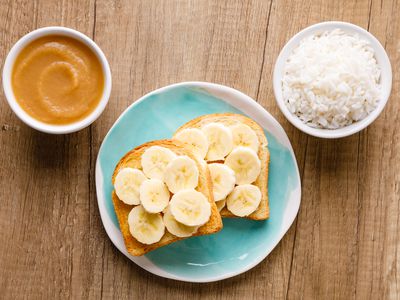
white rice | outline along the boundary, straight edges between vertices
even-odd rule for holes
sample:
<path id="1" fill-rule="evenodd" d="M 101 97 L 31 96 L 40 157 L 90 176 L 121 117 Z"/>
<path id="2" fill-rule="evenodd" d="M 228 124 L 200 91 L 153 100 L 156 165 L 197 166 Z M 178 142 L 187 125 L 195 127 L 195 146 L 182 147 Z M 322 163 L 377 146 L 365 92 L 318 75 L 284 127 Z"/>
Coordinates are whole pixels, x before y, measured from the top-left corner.
<path id="1" fill-rule="evenodd" d="M 337 129 L 346 126 L 363 119 L 375 109 L 381 97 L 380 84 L 380 69 L 375 58 L 374 51 L 368 42 L 356 34 L 352 35 L 339 29 L 335 29 L 318 35 L 311 36 L 302 40 L 289 57 L 284 67 L 284 75 L 282 81 L 283 98 L 289 110 L 309 126 L 317 128 Z"/>

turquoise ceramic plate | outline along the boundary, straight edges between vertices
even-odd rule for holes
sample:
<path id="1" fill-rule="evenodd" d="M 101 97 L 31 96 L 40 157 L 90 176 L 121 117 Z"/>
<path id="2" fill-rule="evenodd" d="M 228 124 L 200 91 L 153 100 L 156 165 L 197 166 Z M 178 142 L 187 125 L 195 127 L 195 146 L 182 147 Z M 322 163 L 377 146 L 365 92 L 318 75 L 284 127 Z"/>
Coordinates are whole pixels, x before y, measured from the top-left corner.
<path id="1" fill-rule="evenodd" d="M 251 98 L 240 92 L 231 88 L 214 84 L 198 82 L 188 82 L 168 86 L 147 94 L 129 107 L 118 119 L 108 133 L 100 148 L 96 164 L 96 185 L 99 209 L 104 226 L 109 237 L 118 249 L 139 266 L 157 275 L 178 280 L 194 282 L 208 282 L 228 278 L 246 271 L 258 264 L 267 256 L 282 238 L 294 220 L 299 208 L 301 195 L 300 179 L 296 160 L 289 140 L 283 129 L 273 117 Z M 174 243 L 156 250 L 142 257 L 133 257 L 126 251 L 112 203 L 111 196 L 112 188 L 111 179 L 114 168 L 119 160 L 126 152 L 143 143 L 153 140 L 170 138 L 177 128 L 193 118 L 206 114 L 225 112 L 242 113 L 254 119 L 264 128 L 268 139 L 271 157 L 268 189 L 270 205 L 270 218 L 265 221 L 255 221 L 240 219 L 224 219 L 224 228 L 217 234 L 192 238 Z"/>

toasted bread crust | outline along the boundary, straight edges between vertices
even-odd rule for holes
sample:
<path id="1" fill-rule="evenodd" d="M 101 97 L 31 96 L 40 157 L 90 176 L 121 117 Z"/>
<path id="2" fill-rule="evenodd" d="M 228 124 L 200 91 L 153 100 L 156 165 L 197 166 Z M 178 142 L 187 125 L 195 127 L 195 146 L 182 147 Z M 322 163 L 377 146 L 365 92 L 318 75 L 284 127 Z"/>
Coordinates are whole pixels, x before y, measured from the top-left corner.
<path id="1" fill-rule="evenodd" d="M 199 161 L 183 143 L 173 140 L 159 140 L 146 143 L 137 147 L 126 154 L 118 163 L 114 171 L 112 178 L 112 182 L 114 185 L 115 178 L 120 169 L 127 167 L 142 169 L 141 164 L 141 157 L 145 150 L 152 146 L 161 146 L 170 149 L 178 155 L 186 155 L 193 159 L 197 164 L 199 171 L 199 184 L 196 189 L 204 194 L 207 198 L 211 205 L 211 216 L 208 222 L 199 228 L 197 232 L 192 236 L 197 236 L 215 233 L 222 229 L 222 220 L 214 201 L 212 190 L 212 183 L 208 168 L 203 161 Z M 149 245 L 143 244 L 138 241 L 130 234 L 128 222 L 128 214 L 134 206 L 125 204 L 116 195 L 114 190 L 112 196 L 113 205 L 117 216 L 126 247 L 129 253 L 135 256 L 141 256 L 148 252 L 185 238 L 180 238 L 170 234 L 166 229 L 164 235 L 159 242 Z"/>
<path id="2" fill-rule="evenodd" d="M 262 197 L 259 207 L 253 213 L 246 217 L 246 218 L 254 220 L 266 220 L 269 216 L 268 189 L 268 178 L 270 154 L 268 148 L 268 142 L 263 129 L 259 124 L 244 115 L 231 113 L 218 113 L 216 114 L 210 114 L 198 117 L 184 124 L 176 131 L 174 135 L 184 129 L 191 128 L 200 128 L 208 123 L 215 122 L 221 123 L 227 126 L 231 126 L 240 123 L 246 124 L 254 130 L 257 135 L 260 142 L 258 153 L 262 165 L 260 174 L 256 181 L 252 183 L 261 189 Z M 222 217 L 238 217 L 233 214 L 225 207 L 220 211 Z"/>

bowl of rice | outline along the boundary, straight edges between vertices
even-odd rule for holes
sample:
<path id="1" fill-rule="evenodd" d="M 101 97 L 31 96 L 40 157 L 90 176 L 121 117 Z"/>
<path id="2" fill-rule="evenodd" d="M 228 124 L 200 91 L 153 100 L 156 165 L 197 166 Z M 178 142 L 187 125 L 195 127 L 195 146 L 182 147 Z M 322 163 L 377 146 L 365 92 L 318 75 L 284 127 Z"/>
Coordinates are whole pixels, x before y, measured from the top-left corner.
<path id="1" fill-rule="evenodd" d="M 348 136 L 360 131 L 369 125 L 377 118 L 384 108 L 389 98 L 392 82 L 392 73 L 390 61 L 384 48 L 374 36 L 362 28 L 350 23 L 342 22 L 323 22 L 308 27 L 298 33 L 288 41 L 279 54 L 274 68 L 273 81 L 274 94 L 279 108 L 288 120 L 296 127 L 302 131 L 313 136 L 324 138 L 338 138 Z"/>

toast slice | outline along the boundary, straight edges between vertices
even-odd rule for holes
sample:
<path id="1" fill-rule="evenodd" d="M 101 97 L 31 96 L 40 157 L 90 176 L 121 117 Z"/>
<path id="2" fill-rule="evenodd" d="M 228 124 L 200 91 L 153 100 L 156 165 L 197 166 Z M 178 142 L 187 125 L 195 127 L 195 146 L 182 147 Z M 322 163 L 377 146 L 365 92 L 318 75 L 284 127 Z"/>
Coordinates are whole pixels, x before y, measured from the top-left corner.
<path id="1" fill-rule="evenodd" d="M 212 190 L 212 183 L 208 168 L 204 162 L 196 158 L 188 148 L 182 143 L 178 141 L 166 140 L 159 140 L 146 143 L 137 147 L 125 155 L 118 163 L 114 171 L 112 178 L 112 184 L 114 185 L 116 175 L 123 168 L 128 167 L 142 169 L 141 164 L 141 157 L 145 150 L 152 146 L 161 146 L 169 149 L 178 155 L 185 155 L 196 161 L 199 172 L 199 183 L 196 190 L 204 194 L 211 205 L 211 215 L 209 221 L 205 224 L 201 226 L 193 236 L 197 236 L 215 233 L 222 229 L 222 220 L 214 201 Z M 126 204 L 119 199 L 113 190 L 112 195 L 113 204 L 117 216 L 126 247 L 129 253 L 135 256 L 141 256 L 148 252 L 185 238 L 177 237 L 165 230 L 165 233 L 159 242 L 149 245 L 143 244 L 136 240 L 131 234 L 129 230 L 128 219 L 128 214 L 134 206 Z"/>
<path id="2" fill-rule="evenodd" d="M 266 220 L 269 216 L 268 189 L 268 178 L 270 154 L 268 148 L 268 142 L 263 129 L 261 126 L 251 119 L 241 114 L 225 113 L 212 114 L 201 116 L 190 121 L 181 126 L 175 133 L 174 136 L 183 129 L 192 128 L 200 128 L 207 124 L 214 122 L 222 124 L 229 127 L 237 124 L 242 123 L 247 125 L 254 130 L 259 140 L 260 144 L 257 154 L 261 162 L 261 172 L 259 176 L 253 184 L 259 188 L 262 194 L 261 202 L 258 208 L 246 218 L 254 220 Z M 233 214 L 225 207 L 220 212 L 222 217 L 238 217 Z"/>

